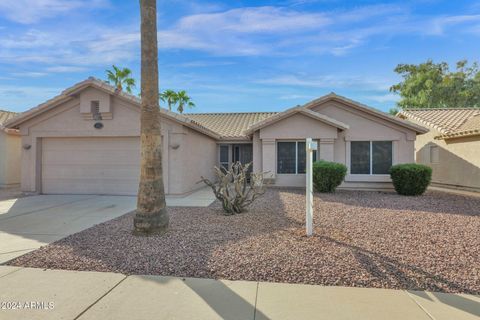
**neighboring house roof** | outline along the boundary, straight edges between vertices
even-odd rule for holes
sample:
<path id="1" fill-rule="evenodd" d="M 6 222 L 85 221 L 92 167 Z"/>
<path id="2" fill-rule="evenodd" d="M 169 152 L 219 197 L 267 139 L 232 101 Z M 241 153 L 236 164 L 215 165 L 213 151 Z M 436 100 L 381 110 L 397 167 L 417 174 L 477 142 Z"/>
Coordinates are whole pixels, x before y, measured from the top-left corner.
<path id="1" fill-rule="evenodd" d="M 93 87 L 115 96 L 119 98 L 130 102 L 134 105 L 140 107 L 141 101 L 139 98 L 125 92 L 119 91 L 114 87 L 107 83 L 93 77 L 89 78 L 66 89 L 55 97 L 33 108 L 6 122 L 5 126 L 12 128 L 16 128 L 21 124 L 28 120 L 41 114 L 71 99 L 81 91 L 88 87 Z M 167 118 L 179 122 L 184 125 L 217 139 L 221 138 L 217 133 L 182 115 L 170 111 L 163 108 L 161 108 L 161 115 Z"/>
<path id="2" fill-rule="evenodd" d="M 233 140 L 246 138 L 249 136 L 246 132 L 248 128 L 263 120 L 271 117 L 278 113 L 274 112 L 247 112 L 245 113 L 196 113 L 186 114 L 185 116 L 219 134 L 224 138 Z"/>
<path id="3" fill-rule="evenodd" d="M 432 108 L 430 109 L 405 109 L 399 112 L 398 116 L 414 120 L 438 130 L 441 134 L 435 137 L 435 139 L 445 139 L 457 137 L 463 137 L 467 136 L 480 135 L 480 108 Z"/>
<path id="4" fill-rule="evenodd" d="M 4 124 L 11 119 L 17 116 L 19 114 L 14 112 L 2 110 L 0 108 L 0 131 L 4 131 L 8 133 L 15 134 L 19 132 L 16 130 L 8 129 L 4 127 Z"/>
<path id="5" fill-rule="evenodd" d="M 420 134 L 426 133 L 429 131 L 427 128 L 417 125 L 413 123 L 399 118 L 389 114 L 370 107 L 365 105 L 361 103 L 336 94 L 332 92 L 332 93 L 326 95 L 311 101 L 301 107 L 310 109 L 318 105 L 327 101 L 334 101 L 336 100 L 348 106 L 356 109 L 366 113 L 380 118 L 386 120 L 399 126 L 407 128 L 416 132 Z"/>
<path id="6" fill-rule="evenodd" d="M 2 125 L 9 120 L 13 118 L 17 115 L 17 113 L 3 110 L 0 109 L 0 126 Z"/>
<path id="7" fill-rule="evenodd" d="M 349 126 L 344 123 L 317 112 L 312 111 L 301 106 L 297 106 L 289 109 L 283 112 L 278 113 L 255 124 L 246 131 L 249 135 L 255 131 L 270 125 L 291 116 L 291 115 L 299 113 L 309 117 L 320 121 L 343 130 L 349 129 Z"/>

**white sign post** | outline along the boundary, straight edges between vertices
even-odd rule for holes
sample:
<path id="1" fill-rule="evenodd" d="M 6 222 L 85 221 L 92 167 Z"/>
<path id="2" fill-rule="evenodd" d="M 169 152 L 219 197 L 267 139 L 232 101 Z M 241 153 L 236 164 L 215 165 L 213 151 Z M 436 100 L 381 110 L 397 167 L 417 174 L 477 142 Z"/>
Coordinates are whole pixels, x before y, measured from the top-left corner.
<path id="1" fill-rule="evenodd" d="M 312 138 L 307 138 L 306 141 L 306 232 L 307 236 L 311 236 L 313 232 L 313 151 L 317 150 L 317 142 L 312 141 Z"/>

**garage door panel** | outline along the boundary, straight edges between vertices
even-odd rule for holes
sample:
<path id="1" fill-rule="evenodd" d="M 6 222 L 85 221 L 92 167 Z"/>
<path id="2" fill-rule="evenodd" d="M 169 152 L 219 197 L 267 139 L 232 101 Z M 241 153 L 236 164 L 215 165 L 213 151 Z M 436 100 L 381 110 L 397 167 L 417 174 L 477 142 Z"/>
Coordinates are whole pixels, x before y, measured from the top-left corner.
<path id="1" fill-rule="evenodd" d="M 79 165 L 98 165 L 104 163 L 109 163 L 113 165 L 138 165 L 140 162 L 140 158 L 139 151 L 125 151 L 117 150 L 113 151 L 109 150 L 72 150 L 56 151 L 44 150 L 43 160 L 46 166 L 59 165 L 66 165 L 70 166 Z M 104 153 L 108 152 L 108 154 Z"/>
<path id="2" fill-rule="evenodd" d="M 44 167 L 43 172 L 47 180 L 52 178 L 57 179 L 80 179 L 87 178 L 91 179 L 95 178 L 110 179 L 115 179 L 115 177 L 121 177 L 121 179 L 138 179 L 139 174 L 140 174 L 138 165 L 123 165 L 114 167 L 110 166 L 101 165 L 50 165 Z"/>
<path id="3" fill-rule="evenodd" d="M 140 141 L 139 137 L 97 138 L 44 138 L 42 145 L 42 193 L 75 194 L 103 194 L 136 195 L 138 188 L 140 169 Z"/>
<path id="4" fill-rule="evenodd" d="M 47 189 L 46 194 L 83 194 L 128 195 L 134 195 L 133 184 L 138 183 L 138 179 L 133 179 L 129 181 L 124 179 L 120 180 L 102 181 L 102 185 L 98 183 L 98 179 L 84 179 L 73 184 L 67 179 L 46 179 L 45 185 L 54 187 Z"/>

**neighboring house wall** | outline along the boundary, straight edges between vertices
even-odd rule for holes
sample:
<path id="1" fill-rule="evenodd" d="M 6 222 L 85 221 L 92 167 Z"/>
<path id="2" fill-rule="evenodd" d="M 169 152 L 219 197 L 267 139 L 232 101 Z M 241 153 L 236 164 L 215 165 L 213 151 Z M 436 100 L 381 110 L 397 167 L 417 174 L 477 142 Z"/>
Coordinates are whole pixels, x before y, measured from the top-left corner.
<path id="1" fill-rule="evenodd" d="M 72 138 L 87 139 L 91 145 L 100 144 L 100 139 L 108 139 L 115 138 L 116 145 L 115 150 L 125 152 L 122 156 L 134 158 L 127 150 L 132 150 L 132 138 L 138 139 L 137 147 L 133 146 L 135 150 L 140 150 L 140 109 L 136 106 L 113 96 L 108 97 L 102 92 L 91 88 L 81 93 L 79 98 L 75 98 L 31 119 L 20 125 L 20 132 L 22 136 L 22 145 L 31 145 L 30 149 L 22 149 L 22 173 L 21 186 L 23 191 L 30 192 L 42 192 L 42 160 L 42 140 L 53 138 L 70 138 L 65 140 L 66 145 Z M 201 175 L 211 177 L 211 168 L 215 160 L 216 143 L 213 139 L 190 129 L 177 122 L 162 118 L 163 162 L 165 191 L 170 194 L 185 194 L 199 187 L 192 180 L 198 181 Z M 81 110 L 81 101 L 85 96 L 89 99 L 95 99 L 100 101 L 100 112 L 108 117 L 102 121 L 103 129 L 95 129 L 93 126 L 96 121 L 86 116 L 88 107 Z M 84 154 L 74 161 L 79 165 L 76 169 L 84 170 L 89 162 L 88 156 L 94 156 L 92 151 L 92 155 Z M 130 165 L 129 170 L 135 170 L 126 176 L 139 176 L 140 172 L 139 156 L 137 165 Z M 74 193 L 91 193 L 86 183 L 84 189 L 76 188 Z M 118 193 L 136 194 L 136 187 Z M 57 157 L 69 157 L 65 153 L 59 152 Z M 133 182 L 128 182 L 138 186 L 138 179 Z M 110 104 L 106 110 L 101 108 L 106 104 Z M 200 152 L 204 158 L 198 161 Z M 206 163 L 212 161 L 207 169 Z M 108 174 L 108 166 L 104 173 Z M 57 177 L 63 173 L 57 172 Z M 57 139 L 57 144 L 62 142 Z M 68 176 L 68 172 L 63 175 Z M 96 191 L 92 193 L 102 193 Z"/>
<path id="2" fill-rule="evenodd" d="M 21 140 L 20 136 L 13 133 L 12 134 L 8 134 L 0 128 L 0 187 L 6 187 L 15 186 L 20 183 L 20 166 L 21 144 Z"/>
<path id="3" fill-rule="evenodd" d="M 431 127 L 430 132 L 426 134 L 418 136 L 415 146 L 416 156 L 416 162 L 426 164 L 432 168 L 432 184 L 434 185 L 480 191 L 480 136 L 476 136 L 443 140 L 437 140 L 433 137 L 440 135 L 439 131 Z M 409 121 L 416 122 L 414 120 Z"/>

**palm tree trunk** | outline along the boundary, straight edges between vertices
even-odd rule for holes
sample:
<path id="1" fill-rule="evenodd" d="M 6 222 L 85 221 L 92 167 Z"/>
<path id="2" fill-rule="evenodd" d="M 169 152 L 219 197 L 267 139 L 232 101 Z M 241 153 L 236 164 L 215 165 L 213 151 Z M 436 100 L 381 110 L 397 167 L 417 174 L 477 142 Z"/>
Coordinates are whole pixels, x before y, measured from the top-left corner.
<path id="1" fill-rule="evenodd" d="M 142 97 L 141 110 L 141 170 L 136 214 L 134 218 L 135 233 L 149 233 L 161 231 L 167 228 L 169 220 L 166 208 L 162 167 L 162 141 L 160 120 L 158 76 L 158 59 L 156 13 L 156 0 L 140 0 L 141 16 L 141 93 Z"/>

